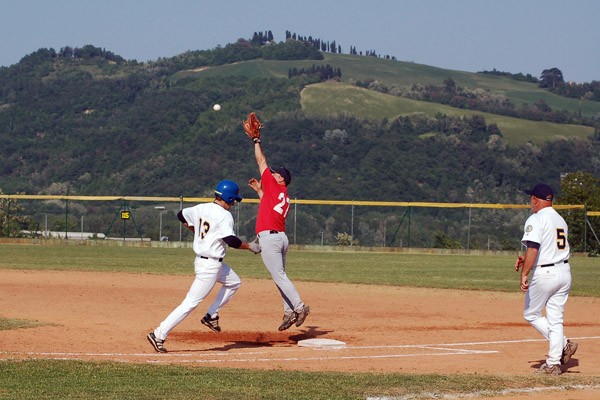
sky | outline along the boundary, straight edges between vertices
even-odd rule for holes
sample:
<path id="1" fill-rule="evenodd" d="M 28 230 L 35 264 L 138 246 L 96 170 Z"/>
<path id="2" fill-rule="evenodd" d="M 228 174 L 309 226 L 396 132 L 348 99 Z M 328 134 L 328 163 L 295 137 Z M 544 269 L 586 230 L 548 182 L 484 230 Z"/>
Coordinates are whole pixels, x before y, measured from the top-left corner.
<path id="1" fill-rule="evenodd" d="M 90 44 L 112 52 L 126 59 L 144 62 L 177 55 L 190 50 L 207 50 L 234 42 L 241 38 L 250 39 L 254 32 L 272 31 L 275 41 L 284 41 L 286 31 L 340 45 L 343 53 L 349 53 L 350 45 L 363 52 L 375 50 L 376 54 L 393 56 L 398 60 L 462 71 L 475 72 L 494 69 L 505 72 L 530 74 L 538 78 L 543 70 L 556 67 L 562 71 L 565 80 L 581 83 L 600 80 L 600 1 L 594 0 L 223 0 L 0 0 L 0 66 L 8 66 L 18 63 L 21 58 L 41 48 L 81 47 Z"/>

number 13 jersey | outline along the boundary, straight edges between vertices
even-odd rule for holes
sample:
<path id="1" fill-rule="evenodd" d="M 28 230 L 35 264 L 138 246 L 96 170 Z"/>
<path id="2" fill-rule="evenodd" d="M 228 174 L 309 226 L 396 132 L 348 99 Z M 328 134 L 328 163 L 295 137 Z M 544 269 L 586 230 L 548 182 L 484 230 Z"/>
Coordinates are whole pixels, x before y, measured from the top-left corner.
<path id="1" fill-rule="evenodd" d="M 194 237 L 193 248 L 196 255 L 201 256 L 215 258 L 224 258 L 226 250 L 226 245 L 222 238 L 233 235 L 235 235 L 233 227 L 234 223 L 231 213 L 219 205 L 214 203 L 203 203 L 195 206 L 183 209 L 182 213 L 189 225 L 194 227 Z"/>

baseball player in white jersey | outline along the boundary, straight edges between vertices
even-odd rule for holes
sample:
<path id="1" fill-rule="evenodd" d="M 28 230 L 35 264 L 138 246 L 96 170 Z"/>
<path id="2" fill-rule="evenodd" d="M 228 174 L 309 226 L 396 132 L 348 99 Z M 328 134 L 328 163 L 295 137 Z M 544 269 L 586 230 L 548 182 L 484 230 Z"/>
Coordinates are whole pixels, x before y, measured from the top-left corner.
<path id="1" fill-rule="evenodd" d="M 566 364 L 576 352 L 578 344 L 567 339 L 563 332 L 564 311 L 571 287 L 571 276 L 569 260 L 568 226 L 565 221 L 552 206 L 554 196 L 552 188 L 545 184 L 537 184 L 533 189 L 524 191 L 530 196 L 530 204 L 533 214 L 526 220 L 522 242 L 526 249 L 524 256 L 519 256 L 515 264 L 515 271 L 521 270 L 521 289 L 526 292 L 524 308 L 524 318 L 549 341 L 549 349 L 546 361 L 536 373 L 558 375 L 562 373 L 561 364 Z M 531 271 L 531 281 L 528 280 L 528 275 Z M 541 314 L 545 307 L 546 315 Z"/>
<path id="2" fill-rule="evenodd" d="M 206 314 L 200 322 L 215 332 L 220 332 L 218 312 L 230 299 L 242 284 L 239 277 L 231 267 L 223 262 L 227 246 L 240 249 L 248 249 L 256 254 L 260 252 L 260 246 L 255 242 L 250 243 L 244 242 L 236 236 L 233 229 L 234 223 L 232 215 L 229 211 L 236 201 L 241 202 L 242 198 L 239 194 L 239 186 L 233 181 L 225 180 L 218 183 L 215 189 L 215 200 L 211 203 L 199 204 L 195 206 L 182 209 L 178 215 L 179 220 L 194 233 L 193 249 L 196 255 L 194 262 L 195 278 L 183 302 L 169 314 L 165 320 L 155 329 L 146 336 L 148 340 L 157 352 L 164 353 L 168 351 L 163 345 L 171 330 L 188 316 L 210 292 L 218 281 L 222 286 L 215 300 L 209 308 Z"/>

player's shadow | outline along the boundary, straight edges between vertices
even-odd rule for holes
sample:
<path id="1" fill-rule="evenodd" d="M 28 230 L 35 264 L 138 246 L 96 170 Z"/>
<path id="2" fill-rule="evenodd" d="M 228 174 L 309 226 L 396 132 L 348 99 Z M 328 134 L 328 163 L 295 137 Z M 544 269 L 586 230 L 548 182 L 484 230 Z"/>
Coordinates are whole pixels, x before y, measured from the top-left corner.
<path id="1" fill-rule="evenodd" d="M 576 358 L 571 358 L 568 363 L 561 365 L 561 370 L 562 368 L 563 373 L 580 373 L 577 371 L 569 371 L 569 368 L 575 367 L 579 366 L 579 360 Z M 539 369 L 546 361 L 545 359 L 543 360 L 534 361 L 532 365 L 531 366 L 532 369 L 539 370 Z"/>
<path id="2" fill-rule="evenodd" d="M 201 350 L 204 351 L 226 351 L 247 348 L 257 348 L 272 347 L 276 345 L 295 345 L 298 341 L 308 339 L 320 337 L 332 332 L 331 330 L 322 330 L 315 326 L 309 326 L 301 332 L 290 335 L 291 332 L 264 333 L 256 340 L 236 340 L 222 346 Z"/>
<path id="3" fill-rule="evenodd" d="M 303 340 L 317 338 L 325 335 L 329 333 L 333 332 L 333 330 L 320 330 L 315 326 L 307 326 L 308 329 L 303 330 L 302 332 L 294 335 L 289 336 L 289 340 L 296 342 Z"/>

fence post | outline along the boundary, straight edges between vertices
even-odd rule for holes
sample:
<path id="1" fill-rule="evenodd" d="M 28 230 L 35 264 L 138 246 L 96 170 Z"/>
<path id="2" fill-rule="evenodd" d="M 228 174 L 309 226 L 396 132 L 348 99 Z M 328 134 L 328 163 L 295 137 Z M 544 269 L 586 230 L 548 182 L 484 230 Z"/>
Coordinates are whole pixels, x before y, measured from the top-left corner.
<path id="1" fill-rule="evenodd" d="M 588 221 L 587 216 L 587 208 L 588 207 L 584 206 L 583 214 L 584 218 L 584 252 L 587 252 L 587 225 Z"/>
<path id="2" fill-rule="evenodd" d="M 183 241 L 182 240 L 182 232 L 183 224 L 180 223 L 179 226 L 179 242 Z M 181 195 L 180 198 L 180 206 L 179 210 L 180 212 L 183 208 L 183 195 Z"/>
<path id="3" fill-rule="evenodd" d="M 10 204 L 11 200 L 9 199 L 7 199 L 6 206 L 6 236 L 7 238 L 10 237 Z"/>
<path id="4" fill-rule="evenodd" d="M 408 206 L 408 247 L 410 250 L 411 246 L 411 206 Z"/>
<path id="5" fill-rule="evenodd" d="M 66 196 L 65 205 L 65 239 L 68 239 L 68 199 L 70 186 L 67 186 Z"/>
<path id="6" fill-rule="evenodd" d="M 354 240 L 354 204 L 352 204 L 351 209 L 351 232 L 350 247 L 352 247 Z"/>
<path id="7" fill-rule="evenodd" d="M 296 238 L 297 230 L 297 198 L 295 198 L 294 209 L 294 244 L 297 244 L 297 236 Z"/>
<path id="8" fill-rule="evenodd" d="M 469 206 L 468 219 L 468 228 L 467 247 L 467 251 L 471 250 L 470 249 L 470 238 L 471 220 L 471 210 L 472 210 L 471 206 Z"/>

